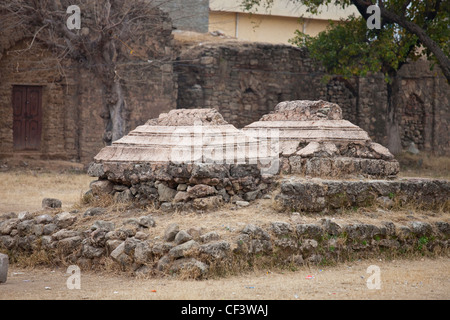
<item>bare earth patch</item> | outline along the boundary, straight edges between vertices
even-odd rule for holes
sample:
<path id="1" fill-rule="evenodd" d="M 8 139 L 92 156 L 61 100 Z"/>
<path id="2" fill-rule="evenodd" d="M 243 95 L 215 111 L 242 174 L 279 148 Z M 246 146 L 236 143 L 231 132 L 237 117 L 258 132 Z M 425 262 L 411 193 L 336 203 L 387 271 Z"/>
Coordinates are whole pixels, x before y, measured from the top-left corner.
<path id="1" fill-rule="evenodd" d="M 333 267 L 304 267 L 294 272 L 272 272 L 268 270 L 222 279 L 213 279 L 201 281 L 189 280 L 177 280 L 169 278 L 137 279 L 123 275 L 110 274 L 99 272 L 81 272 L 80 289 L 68 289 L 66 283 L 69 276 L 64 268 L 52 269 L 44 268 L 30 269 L 10 268 L 7 282 L 0 285 L 0 299 L 24 299 L 28 300 L 41 299 L 76 299 L 100 300 L 105 299 L 188 300 L 273 300 L 346 299 L 381 299 L 385 300 L 434 299 L 448 300 L 450 296 L 450 261 L 448 258 L 403 260 L 386 261 L 370 260 L 352 262 Z M 371 289 L 367 288 L 367 281 L 371 274 L 366 271 L 370 265 L 377 265 L 380 269 L 381 289 Z"/>

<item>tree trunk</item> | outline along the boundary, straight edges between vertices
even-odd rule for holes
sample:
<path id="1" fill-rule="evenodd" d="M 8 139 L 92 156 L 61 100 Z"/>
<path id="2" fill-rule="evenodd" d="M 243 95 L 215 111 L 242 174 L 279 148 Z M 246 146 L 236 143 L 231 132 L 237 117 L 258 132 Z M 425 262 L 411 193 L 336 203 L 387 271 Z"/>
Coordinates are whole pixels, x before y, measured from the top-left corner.
<path id="1" fill-rule="evenodd" d="M 116 141 L 125 135 L 126 125 L 124 116 L 125 108 L 125 100 L 123 94 L 122 87 L 120 83 L 120 80 L 116 79 L 113 87 L 117 100 L 116 104 L 110 107 L 110 113 L 111 117 L 110 119 L 112 123 L 112 142 Z"/>
<path id="2" fill-rule="evenodd" d="M 387 132 L 388 144 L 387 146 L 391 153 L 395 155 L 399 154 L 402 150 L 402 146 L 400 132 L 398 115 L 397 106 L 397 97 L 399 80 L 396 72 L 390 75 L 392 82 L 387 83 L 387 98 L 388 102 L 387 115 Z"/>

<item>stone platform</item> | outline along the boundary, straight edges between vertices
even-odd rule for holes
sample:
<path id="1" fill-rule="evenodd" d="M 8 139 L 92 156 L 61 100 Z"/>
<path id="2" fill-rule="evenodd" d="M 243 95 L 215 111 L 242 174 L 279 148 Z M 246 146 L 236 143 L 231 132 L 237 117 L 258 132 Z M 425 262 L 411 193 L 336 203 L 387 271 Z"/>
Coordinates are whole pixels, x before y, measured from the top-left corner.
<path id="1" fill-rule="evenodd" d="M 246 134 L 257 139 L 261 136 L 260 131 L 278 131 L 278 145 L 280 156 L 280 162 L 281 172 L 285 174 L 297 174 L 317 177 L 321 176 L 347 178 L 360 176 L 381 178 L 394 177 L 399 173 L 399 165 L 387 148 L 377 143 L 373 142 L 365 131 L 348 121 L 342 119 L 342 111 L 338 105 L 324 101 L 315 101 L 299 100 L 279 103 L 272 112 L 264 116 L 258 121 L 246 126 L 243 130 Z"/>
<path id="2" fill-rule="evenodd" d="M 312 179 L 307 179 L 296 177 L 281 180 L 281 190 L 275 199 L 283 209 L 308 212 L 334 211 L 341 209 L 356 207 L 367 207 L 375 205 L 388 209 L 408 205 L 415 208 L 450 211 L 450 181 L 432 179 L 414 178 L 391 180 L 328 180 L 316 178 Z"/>

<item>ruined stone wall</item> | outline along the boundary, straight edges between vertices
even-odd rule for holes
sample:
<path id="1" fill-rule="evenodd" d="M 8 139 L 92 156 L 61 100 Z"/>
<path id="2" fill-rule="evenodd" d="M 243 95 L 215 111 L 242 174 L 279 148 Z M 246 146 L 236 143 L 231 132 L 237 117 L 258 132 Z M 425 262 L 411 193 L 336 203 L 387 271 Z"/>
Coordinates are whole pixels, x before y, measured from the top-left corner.
<path id="1" fill-rule="evenodd" d="M 408 146 L 410 142 L 414 142 L 419 149 L 434 150 L 441 154 L 449 154 L 450 152 L 450 86 L 437 66 L 430 70 L 430 64 L 426 61 L 417 61 L 415 63 L 403 66 L 399 73 L 398 105 L 400 117 L 400 130 L 402 141 L 404 147 Z"/>
<path id="2" fill-rule="evenodd" d="M 179 74 L 177 108 L 216 108 L 227 121 L 239 128 L 258 120 L 265 114 L 269 113 L 278 102 L 292 100 L 324 100 L 339 104 L 343 112 L 343 117 L 367 131 L 374 141 L 387 146 L 388 95 L 386 83 L 381 74 L 374 74 L 364 78 L 354 78 L 346 80 L 341 77 L 333 77 L 326 83 L 322 82 L 324 74 L 320 68 L 316 67 L 304 49 L 283 45 L 228 41 L 219 43 L 202 43 L 184 50 L 180 55 L 175 71 Z M 417 61 L 403 66 L 399 72 L 398 78 L 399 88 L 394 92 L 396 104 L 396 118 L 399 124 L 400 136 L 404 149 L 413 141 L 421 150 L 433 151 L 437 154 L 449 154 L 449 105 L 450 87 L 437 67 L 431 72 L 427 61 Z"/>
<path id="3" fill-rule="evenodd" d="M 78 161 L 88 164 L 104 145 L 103 140 L 105 121 L 100 115 L 105 104 L 103 83 L 92 72 L 82 67 L 75 61 L 68 59 L 58 62 L 47 47 L 37 41 L 28 49 L 31 39 L 17 40 L 14 36 L 10 39 L 17 42 L 13 46 L 1 36 L 0 44 L 0 157 L 8 157 L 14 155 L 45 159 L 60 159 Z M 119 62 L 116 72 L 122 83 L 126 102 L 126 133 L 149 120 L 176 107 L 177 81 L 172 68 L 173 48 L 172 25 L 165 15 L 161 28 L 149 35 L 148 39 L 140 39 L 142 43 L 131 44 L 138 54 L 131 56 L 129 60 Z M 13 140 L 13 120 L 12 91 L 13 85 L 36 85 L 42 87 L 42 129 L 40 148 L 32 152 L 15 151 Z M 153 55 L 144 60 L 141 54 L 141 48 L 151 48 Z"/>
<path id="4" fill-rule="evenodd" d="M 181 53 L 176 69 L 179 76 L 177 108 L 215 108 L 223 115 L 224 119 L 239 128 L 258 120 L 261 116 L 270 112 L 278 102 L 289 100 L 310 100 L 319 96 L 325 99 L 326 89 L 325 85 L 321 83 L 313 64 L 304 50 L 290 46 L 259 43 L 226 42 L 218 44 L 205 44 L 193 47 Z"/>
<path id="5" fill-rule="evenodd" d="M 12 85 L 31 85 L 42 86 L 42 130 L 40 152 L 50 157 L 61 157 L 70 159 L 76 156 L 74 138 L 69 127 L 73 124 L 73 117 L 77 110 L 73 110 L 69 99 L 64 98 L 69 87 L 58 67 L 56 61 L 46 49 L 45 47 L 37 43 L 29 50 L 23 51 L 17 51 L 26 49 L 28 45 L 26 41 L 22 41 L 0 59 L 0 69 L 2 73 L 0 80 L 0 137 L 1 141 L 0 148 L 0 154 L 11 154 L 13 150 L 13 123 L 12 100 Z M 69 145 L 64 145 L 67 137 Z"/>

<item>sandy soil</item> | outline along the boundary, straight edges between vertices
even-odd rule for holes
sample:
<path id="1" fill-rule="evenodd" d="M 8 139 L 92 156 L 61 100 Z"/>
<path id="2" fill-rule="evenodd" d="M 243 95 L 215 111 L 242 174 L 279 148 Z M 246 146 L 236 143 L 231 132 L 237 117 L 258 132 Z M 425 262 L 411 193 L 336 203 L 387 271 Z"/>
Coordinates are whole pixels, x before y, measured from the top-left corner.
<path id="1" fill-rule="evenodd" d="M 256 300 L 363 299 L 407 300 L 412 299 L 450 299 L 450 259 L 446 258 L 430 259 L 382 261 L 377 260 L 348 263 L 333 267 L 306 267 L 294 272 L 272 272 L 268 270 L 222 279 L 213 279 L 201 281 L 160 278 L 138 279 L 124 275 L 84 272 L 80 273 L 80 289 L 68 289 L 66 282 L 71 275 L 66 273 L 66 269 L 19 269 L 11 265 L 6 283 L 0 285 L 0 299 L 41 300 L 76 299 L 99 300 L 103 299 L 190 300 Z M 367 282 L 372 273 L 367 273 L 367 268 L 371 265 L 377 265 L 380 269 L 381 289 L 368 289 Z"/>

